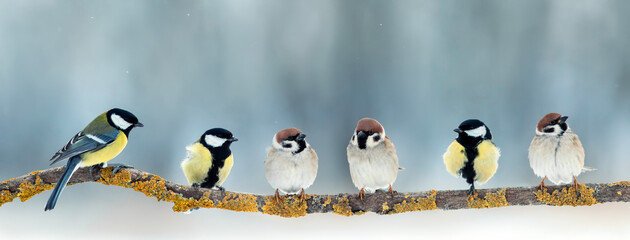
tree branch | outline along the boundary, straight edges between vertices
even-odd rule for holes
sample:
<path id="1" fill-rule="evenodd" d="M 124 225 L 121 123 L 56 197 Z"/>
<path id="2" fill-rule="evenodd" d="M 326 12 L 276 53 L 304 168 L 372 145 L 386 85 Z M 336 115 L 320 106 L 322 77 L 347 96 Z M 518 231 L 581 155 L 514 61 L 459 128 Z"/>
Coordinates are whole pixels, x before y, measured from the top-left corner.
<path id="1" fill-rule="evenodd" d="M 91 176 L 88 168 L 77 169 L 68 184 L 75 184 L 87 182 L 96 182 L 130 188 L 161 201 L 174 202 L 173 211 L 182 212 L 195 208 L 217 208 L 235 211 L 260 212 L 285 217 L 299 217 L 311 213 L 332 213 L 348 216 L 372 212 L 380 214 L 388 214 L 439 209 L 448 210 L 471 208 L 488 208 L 518 205 L 550 205 L 561 206 L 565 205 L 582 206 L 608 202 L 630 202 L 630 182 L 626 181 L 608 184 L 591 184 L 581 185 L 577 191 L 571 186 L 550 186 L 542 192 L 535 188 L 515 187 L 508 188 L 480 189 L 474 197 L 467 197 L 466 190 L 448 191 L 437 191 L 391 194 L 387 192 L 378 192 L 374 194 L 367 194 L 363 200 L 359 199 L 357 194 L 317 195 L 307 195 L 306 202 L 301 202 L 298 196 L 283 196 L 281 203 L 276 203 L 272 195 L 258 195 L 183 186 L 166 180 L 156 175 L 135 169 L 122 169 L 117 174 L 113 174 L 112 168 L 95 168 Z M 0 206 L 17 198 L 23 202 L 42 192 L 53 188 L 63 171 L 64 167 L 56 167 L 0 182 Z"/>

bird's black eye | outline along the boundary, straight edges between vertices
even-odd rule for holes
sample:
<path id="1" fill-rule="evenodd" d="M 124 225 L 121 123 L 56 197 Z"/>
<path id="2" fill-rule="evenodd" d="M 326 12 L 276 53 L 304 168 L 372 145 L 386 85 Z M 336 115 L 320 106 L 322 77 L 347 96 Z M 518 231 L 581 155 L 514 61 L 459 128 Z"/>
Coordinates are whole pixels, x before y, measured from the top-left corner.
<path id="1" fill-rule="evenodd" d="M 372 131 L 368 131 L 368 135 L 373 135 L 375 133 Z"/>

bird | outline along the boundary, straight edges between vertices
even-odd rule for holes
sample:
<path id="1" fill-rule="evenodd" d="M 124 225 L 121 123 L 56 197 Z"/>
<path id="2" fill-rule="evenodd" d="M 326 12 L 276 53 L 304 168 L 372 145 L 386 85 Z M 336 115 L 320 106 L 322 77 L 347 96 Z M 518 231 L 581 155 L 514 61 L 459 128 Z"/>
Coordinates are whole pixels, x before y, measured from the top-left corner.
<path id="1" fill-rule="evenodd" d="M 572 181 L 577 191 L 579 184 L 576 178 L 580 173 L 596 169 L 584 166 L 585 153 L 577 134 L 573 132 L 565 121 L 569 118 L 558 113 L 548 113 L 537 124 L 534 137 L 529 147 L 528 154 L 530 165 L 536 176 L 543 178 L 538 188 L 542 190 L 545 186 L 545 178 L 557 185 L 570 183 Z"/>
<path id="2" fill-rule="evenodd" d="M 224 192 L 223 184 L 230 172 L 233 165 L 233 155 L 230 149 L 230 145 L 234 142 L 238 141 L 229 130 L 221 128 L 213 128 L 208 130 L 194 143 L 186 147 L 187 151 L 187 157 L 181 163 L 181 167 L 188 182 L 192 187 L 213 188 L 217 188 Z"/>
<path id="3" fill-rule="evenodd" d="M 477 119 L 469 119 L 462 122 L 454 131 L 458 133 L 458 137 L 450 144 L 443 156 L 443 160 L 447 171 L 452 175 L 456 177 L 463 177 L 470 186 L 468 195 L 473 195 L 475 191 L 474 181 L 480 184 L 486 183 L 495 174 L 498 167 L 498 160 L 500 156 L 500 149 L 492 142 L 492 135 L 489 128 L 481 121 Z"/>
<path id="4" fill-rule="evenodd" d="M 113 108 L 98 116 L 83 129 L 71 138 L 64 147 L 57 151 L 51 159 L 51 165 L 65 159 L 68 159 L 65 169 L 52 192 L 45 207 L 45 211 L 54 209 L 58 199 L 73 173 L 80 167 L 85 167 L 99 165 L 104 168 L 107 162 L 117 156 L 126 146 L 130 132 L 133 128 L 144 126 L 135 115 L 125 110 L 117 108 Z"/>
<path id="5" fill-rule="evenodd" d="M 276 189 L 274 197 L 277 203 L 280 200 L 279 191 L 285 194 L 289 194 L 294 195 L 299 193 L 301 201 L 305 201 L 305 194 L 304 189 L 312 185 L 316 178 L 318 167 L 318 157 L 315 151 L 305 139 L 306 135 L 296 128 L 287 128 L 276 133 L 272 140 L 272 147 L 268 148 L 268 153 L 264 163 L 266 179 L 272 187 Z"/>
<path id="6" fill-rule="evenodd" d="M 362 201 L 366 191 L 371 194 L 380 189 L 387 189 L 391 194 L 395 193 L 392 186 L 396 179 L 398 171 L 400 170 L 395 146 L 386 135 L 383 127 L 377 120 L 369 118 L 364 118 L 359 120 L 352 137 L 347 147 L 347 157 L 349 164 L 350 173 L 353 184 L 359 189 L 359 196 Z"/>

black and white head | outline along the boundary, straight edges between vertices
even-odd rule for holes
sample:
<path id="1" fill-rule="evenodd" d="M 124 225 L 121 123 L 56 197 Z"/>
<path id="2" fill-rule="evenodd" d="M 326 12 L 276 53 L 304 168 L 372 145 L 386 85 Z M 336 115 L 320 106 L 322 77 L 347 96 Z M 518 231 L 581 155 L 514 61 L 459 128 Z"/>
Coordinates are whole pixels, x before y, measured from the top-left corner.
<path id="1" fill-rule="evenodd" d="M 288 128 L 275 133 L 272 144 L 275 149 L 282 151 L 290 152 L 294 154 L 297 154 L 303 151 L 307 146 L 306 140 L 305 139 L 306 135 L 302 133 L 299 129 L 295 128 Z"/>
<path id="2" fill-rule="evenodd" d="M 131 130 L 135 127 L 143 127 L 144 125 L 138 121 L 137 117 L 133 114 L 125 110 L 117 108 L 113 108 L 108 111 L 106 115 L 109 124 L 114 127 L 124 132 L 128 135 Z"/>
<path id="3" fill-rule="evenodd" d="M 568 118 L 567 116 L 563 116 L 558 113 L 549 113 L 542 118 L 537 124 L 536 133 L 537 135 L 556 136 L 561 136 L 569 127 L 566 121 Z"/>
<path id="4" fill-rule="evenodd" d="M 200 139 L 200 143 L 208 148 L 218 148 L 225 147 L 229 148 L 232 143 L 238 141 L 238 139 L 234 137 L 232 133 L 226 129 L 220 128 L 215 128 L 208 130 L 202 135 Z"/>
<path id="5" fill-rule="evenodd" d="M 457 139 L 462 145 L 467 146 L 475 146 L 484 140 L 492 140 L 492 135 L 489 128 L 481 121 L 477 119 L 469 119 L 462 122 L 454 131 L 458 133 L 458 137 Z"/>
<path id="6" fill-rule="evenodd" d="M 369 118 L 363 118 L 358 122 L 351 140 L 351 144 L 358 146 L 359 149 L 373 148 L 380 144 L 384 142 L 386 137 L 384 128 L 379 122 L 373 119 Z"/>

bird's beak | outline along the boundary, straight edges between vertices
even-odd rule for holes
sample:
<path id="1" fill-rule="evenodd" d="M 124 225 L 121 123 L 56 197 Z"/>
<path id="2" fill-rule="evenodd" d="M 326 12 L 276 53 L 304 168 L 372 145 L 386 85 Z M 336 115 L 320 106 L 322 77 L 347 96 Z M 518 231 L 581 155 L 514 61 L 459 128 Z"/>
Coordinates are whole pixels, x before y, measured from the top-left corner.
<path id="1" fill-rule="evenodd" d="M 463 131 L 461 129 L 457 128 L 452 131 L 459 133 L 463 133 Z"/>
<path id="2" fill-rule="evenodd" d="M 559 119 L 559 123 L 565 123 L 568 118 L 568 116 L 564 116 Z"/>
<path id="3" fill-rule="evenodd" d="M 301 141 L 305 139 L 306 135 L 302 133 L 300 133 L 296 138 L 296 140 Z"/>
<path id="4" fill-rule="evenodd" d="M 139 123 L 134 124 L 134 127 L 144 127 L 144 125 L 143 124 L 138 122 Z"/>
<path id="5" fill-rule="evenodd" d="M 360 131 L 357 133 L 357 137 L 362 138 L 367 138 L 367 135 L 364 131 Z"/>
<path id="6" fill-rule="evenodd" d="M 234 137 L 233 137 L 229 139 L 230 142 L 234 142 L 238 141 L 238 139 Z"/>

